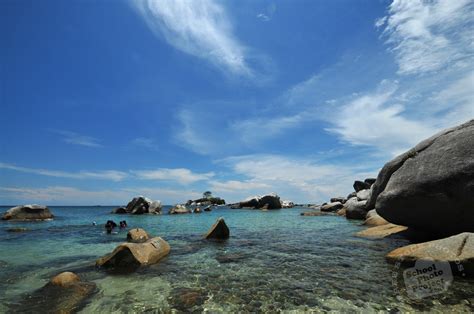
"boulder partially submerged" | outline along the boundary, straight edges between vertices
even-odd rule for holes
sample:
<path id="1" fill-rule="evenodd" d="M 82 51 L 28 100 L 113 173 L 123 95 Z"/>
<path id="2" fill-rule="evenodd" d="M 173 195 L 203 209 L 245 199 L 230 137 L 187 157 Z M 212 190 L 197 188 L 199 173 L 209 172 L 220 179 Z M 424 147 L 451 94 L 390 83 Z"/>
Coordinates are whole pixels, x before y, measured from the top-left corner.
<path id="1" fill-rule="evenodd" d="M 27 296 L 19 302 L 11 305 L 11 311 L 21 313 L 41 313 L 45 312 L 52 313 L 74 313 L 78 312 L 85 306 L 92 295 L 97 291 L 96 286 L 93 282 L 83 282 L 78 275 L 71 272 L 64 272 L 52 278 L 46 285 Z"/>
<path id="2" fill-rule="evenodd" d="M 238 208 L 244 208 L 263 209 L 261 208 L 270 209 L 281 209 L 282 205 L 280 199 L 278 195 L 274 193 L 270 193 L 262 196 L 258 196 L 250 197 L 245 200 L 238 203 L 235 207 Z"/>
<path id="3" fill-rule="evenodd" d="M 442 235 L 451 235 L 467 231 L 474 232 L 474 119 L 459 126 L 441 132 L 423 141 L 410 150 L 387 163 L 380 172 L 373 188 L 372 194 L 367 204 L 368 209 L 376 208 L 379 215 L 390 222 Z"/>
<path id="4" fill-rule="evenodd" d="M 55 218 L 47 206 L 32 204 L 34 205 L 26 205 L 18 206 L 11 208 L 3 215 L 2 220 L 15 220 L 30 221 L 34 221 L 49 220 Z"/>
<path id="5" fill-rule="evenodd" d="M 335 212 L 343 208 L 344 206 L 341 202 L 337 201 L 337 202 L 328 203 L 328 204 L 321 205 L 320 210 L 320 211 L 325 212 Z"/>
<path id="6" fill-rule="evenodd" d="M 136 228 L 129 230 L 127 234 L 127 242 L 134 243 L 141 243 L 145 242 L 150 239 L 150 237 L 146 231 L 144 229 L 140 228 Z"/>
<path id="7" fill-rule="evenodd" d="M 135 268 L 141 266 L 149 265 L 157 263 L 163 258 L 169 254 L 170 250 L 170 246 L 166 241 L 159 237 L 150 239 L 143 243 L 122 243 L 111 253 L 97 260 L 95 265 L 110 268 L 108 267 L 118 268 Z"/>
<path id="8" fill-rule="evenodd" d="M 160 214 L 162 206 L 160 201 L 150 199 L 146 197 L 142 196 L 137 196 L 130 201 L 125 208 L 123 207 L 116 208 L 112 213 L 119 214 L 132 214 L 136 215 L 143 214 Z"/>
<path id="9" fill-rule="evenodd" d="M 209 230 L 205 236 L 206 239 L 228 239 L 230 235 L 230 232 L 223 218 L 218 218 L 216 222 Z"/>
<path id="10" fill-rule="evenodd" d="M 449 262 L 453 267 L 453 269 L 470 276 L 474 276 L 474 233 L 465 232 L 460 234 L 439 240 L 410 245 L 396 249 L 386 255 L 387 260 L 393 263 L 400 262 L 406 265 L 411 265 L 418 261 Z"/>

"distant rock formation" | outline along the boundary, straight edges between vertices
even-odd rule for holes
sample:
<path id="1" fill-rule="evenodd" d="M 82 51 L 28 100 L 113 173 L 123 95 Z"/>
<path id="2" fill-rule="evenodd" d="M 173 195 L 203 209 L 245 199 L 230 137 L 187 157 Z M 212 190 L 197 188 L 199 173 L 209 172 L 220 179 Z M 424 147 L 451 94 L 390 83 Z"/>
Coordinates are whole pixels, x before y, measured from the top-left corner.
<path id="1" fill-rule="evenodd" d="M 185 207 L 187 206 L 181 205 L 176 205 L 176 206 L 170 209 L 168 213 L 171 214 L 187 214 L 193 212 L 189 209 Z"/>
<path id="2" fill-rule="evenodd" d="M 474 119 L 459 126 L 441 132 L 423 141 L 410 150 L 387 163 L 380 172 L 373 188 L 372 194 L 367 203 L 367 209 L 376 208 L 377 213 L 389 222 L 419 229 L 442 235 L 451 235 L 466 231 L 470 232 L 474 231 Z"/>
<path id="3" fill-rule="evenodd" d="M 278 195 L 274 193 L 270 193 L 262 196 L 257 196 L 251 197 L 234 205 L 232 208 L 242 208 L 263 209 L 281 209 L 282 205 L 280 199 Z"/>
<path id="4" fill-rule="evenodd" d="M 51 212 L 47 206 L 32 204 L 34 205 L 28 205 L 18 206 L 11 208 L 3 215 L 2 220 L 18 220 L 27 221 L 31 220 L 35 221 L 42 220 L 49 220 L 54 218 L 54 216 Z"/>
<path id="5" fill-rule="evenodd" d="M 162 206 L 160 201 L 155 201 L 143 196 L 137 196 L 130 201 L 125 208 L 123 207 L 116 208 L 112 213 L 119 214 L 132 214 L 136 215 L 141 214 L 160 214 Z"/>
<path id="6" fill-rule="evenodd" d="M 224 205 L 226 204 L 225 200 L 218 197 L 211 197 L 207 198 L 202 198 L 194 200 L 188 200 L 185 205 L 188 206 L 200 206 L 219 205 Z"/>

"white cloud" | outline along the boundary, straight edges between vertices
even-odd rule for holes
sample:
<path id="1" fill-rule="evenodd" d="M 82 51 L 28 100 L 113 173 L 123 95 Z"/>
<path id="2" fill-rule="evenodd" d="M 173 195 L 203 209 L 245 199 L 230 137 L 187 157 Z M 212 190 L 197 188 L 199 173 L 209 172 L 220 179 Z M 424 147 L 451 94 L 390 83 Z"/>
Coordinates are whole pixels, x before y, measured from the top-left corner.
<path id="1" fill-rule="evenodd" d="M 79 179 L 95 179 L 117 181 L 121 181 L 128 176 L 125 172 L 113 170 L 97 171 L 87 171 L 71 172 L 59 171 L 44 169 L 37 169 L 33 168 L 21 167 L 15 165 L 4 163 L 0 163 L 0 169 L 4 169 L 17 171 L 21 172 L 54 177 L 62 178 Z"/>
<path id="2" fill-rule="evenodd" d="M 251 195 L 275 192 L 285 199 L 290 199 L 294 201 L 326 201 L 331 197 L 350 192 L 354 180 L 375 176 L 378 170 L 368 166 L 347 166 L 339 164 L 319 163 L 309 159 L 289 157 L 280 155 L 248 155 L 244 156 L 230 157 L 219 161 L 232 169 L 234 173 L 248 178 L 241 181 L 228 181 L 221 184 L 213 183 L 213 189 L 220 192 L 223 196 L 235 201 L 241 200 Z"/>
<path id="3" fill-rule="evenodd" d="M 0 187 L 0 198 L 9 202 L 18 202 L 23 204 L 30 203 L 42 203 L 48 205 L 110 205 L 125 205 L 134 197 L 138 195 L 143 195 L 156 200 L 160 200 L 165 204 L 171 204 L 180 203 L 188 199 L 195 199 L 203 195 L 198 192 L 190 190 L 171 189 L 163 188 L 142 188 L 138 187 L 134 188 L 127 188 L 112 190 L 107 189 L 99 190 L 86 190 L 73 187 L 63 186 L 49 186 L 40 188 L 28 187 Z"/>
<path id="4" fill-rule="evenodd" d="M 82 135 L 74 132 L 62 130 L 51 130 L 54 132 L 63 136 L 63 141 L 67 143 L 77 145 L 89 147 L 102 147 L 102 145 L 100 144 L 98 139 L 93 137 Z"/>
<path id="5" fill-rule="evenodd" d="M 354 145 L 362 145 L 376 147 L 382 151 L 388 152 L 392 155 L 398 154 L 408 149 L 423 139 L 429 137 L 438 130 L 427 122 L 410 119 L 402 115 L 405 109 L 403 104 L 396 103 L 397 98 L 394 95 L 399 85 L 395 82 L 383 81 L 375 92 L 365 94 L 356 96 L 346 104 L 338 107 L 337 111 L 331 119 L 333 126 L 327 130 L 338 135 L 345 141 Z"/>
<path id="6" fill-rule="evenodd" d="M 400 74 L 415 74 L 436 71 L 461 60 L 472 56 L 472 34 L 473 10 L 474 2 L 467 0 L 440 0 L 436 1 L 408 0 L 394 0 L 390 6 L 388 15 L 376 21 L 376 25 L 380 26 L 385 25 L 383 34 L 388 37 L 387 42 L 396 56 Z"/>
<path id="7" fill-rule="evenodd" d="M 203 173 L 195 173 L 188 169 L 184 168 L 176 168 L 172 169 L 166 168 L 162 168 L 154 170 L 147 170 L 131 171 L 138 179 L 151 180 L 158 180 L 175 181 L 181 184 L 190 184 L 199 181 L 207 180 L 211 178 L 215 175 L 213 172 Z"/>
<path id="8" fill-rule="evenodd" d="M 238 75 L 251 76 L 252 72 L 246 61 L 245 48 L 234 36 L 231 23 L 221 2 L 210 0 L 195 0 L 191 1 L 181 0 L 133 0 L 132 2 L 153 32 L 164 37 L 169 44 L 186 53 L 204 59 L 222 69 Z"/>

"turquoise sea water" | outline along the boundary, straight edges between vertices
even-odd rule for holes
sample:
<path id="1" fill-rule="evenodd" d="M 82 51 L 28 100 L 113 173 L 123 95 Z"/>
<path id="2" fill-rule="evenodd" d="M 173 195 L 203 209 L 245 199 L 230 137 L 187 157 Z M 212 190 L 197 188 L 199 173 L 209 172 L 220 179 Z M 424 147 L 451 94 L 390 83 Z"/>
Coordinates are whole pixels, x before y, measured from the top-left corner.
<path id="1" fill-rule="evenodd" d="M 83 279 L 97 283 L 98 291 L 80 312 L 87 313 L 171 312 L 175 311 L 245 312 L 336 311 L 353 312 L 398 311 L 474 312 L 474 282 L 457 277 L 446 293 L 419 300 L 412 300 L 405 295 L 399 269 L 385 262 L 384 255 L 392 249 L 407 244 L 406 240 L 369 240 L 355 237 L 354 233 L 363 229 L 358 222 L 335 216 L 303 217 L 299 213 L 309 209 L 299 208 L 271 211 L 234 210 L 223 207 L 200 214 L 174 215 L 150 215 L 134 216 L 109 214 L 113 207 L 50 207 L 57 219 L 45 222 L 0 222 L 0 313 L 13 309 L 37 289 L 46 284 L 52 276 L 63 271 L 76 271 Z M 108 219 L 127 220 L 129 228 L 142 227 L 154 236 L 160 236 L 171 244 L 171 254 L 158 264 L 127 274 L 108 273 L 93 266 L 96 259 L 110 252 L 126 238 L 126 230 L 110 235 L 104 233 L 103 225 Z M 223 217 L 231 231 L 230 239 L 222 243 L 205 241 L 201 238 L 218 217 Z M 6 228 L 25 227 L 30 230 L 22 233 L 6 232 Z M 0 212 L 6 211 L 9 207 L 0 207 Z M 91 226 L 94 220 L 98 226 Z M 44 310 L 31 308 L 37 312 Z"/>

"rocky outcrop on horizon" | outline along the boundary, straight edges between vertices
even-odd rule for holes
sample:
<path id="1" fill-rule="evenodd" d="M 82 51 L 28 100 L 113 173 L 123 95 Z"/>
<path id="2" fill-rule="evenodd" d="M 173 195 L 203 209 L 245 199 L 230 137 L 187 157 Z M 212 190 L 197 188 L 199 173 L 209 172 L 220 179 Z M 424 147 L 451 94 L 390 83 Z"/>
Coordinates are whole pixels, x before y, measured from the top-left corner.
<path id="1" fill-rule="evenodd" d="M 54 216 L 51 212 L 47 206 L 41 205 L 31 204 L 33 205 L 26 205 L 18 206 L 11 208 L 3 214 L 2 220 L 13 220 L 30 221 L 34 221 L 49 220 L 54 218 Z"/>
<path id="2" fill-rule="evenodd" d="M 153 200 L 143 196 L 137 196 L 128 203 L 126 207 L 119 207 L 112 211 L 112 213 L 117 214 L 132 214 L 136 215 L 143 214 L 160 214 L 162 206 L 160 201 L 156 200 Z"/>
<path id="3" fill-rule="evenodd" d="M 250 197 L 245 200 L 231 206 L 231 208 L 240 208 L 263 209 L 281 209 L 282 205 L 279 196 L 275 193 L 272 193 L 261 196 L 256 196 Z"/>

